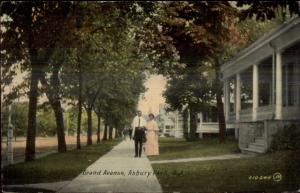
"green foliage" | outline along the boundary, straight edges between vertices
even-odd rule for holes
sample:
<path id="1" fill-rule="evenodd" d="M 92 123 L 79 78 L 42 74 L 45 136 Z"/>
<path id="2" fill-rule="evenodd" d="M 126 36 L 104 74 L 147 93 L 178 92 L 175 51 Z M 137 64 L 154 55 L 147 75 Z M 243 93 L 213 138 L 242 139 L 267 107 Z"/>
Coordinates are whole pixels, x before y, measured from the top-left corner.
<path id="1" fill-rule="evenodd" d="M 157 156 L 150 157 L 150 160 L 168 160 L 186 158 L 204 157 L 211 156 L 215 156 L 227 154 L 232 154 L 238 147 L 237 141 L 233 140 L 229 140 L 222 144 L 218 143 L 217 139 L 203 139 L 199 141 L 187 141 L 183 139 L 176 139 L 171 137 L 169 138 L 159 138 L 159 146 L 160 154 Z"/>
<path id="2" fill-rule="evenodd" d="M 37 135 L 40 136 L 51 136 L 55 135 L 56 131 L 56 124 L 53 110 L 52 109 L 48 104 L 44 104 L 39 106 L 37 113 Z M 11 122 L 13 126 L 14 130 L 14 135 L 20 136 L 24 136 L 26 135 L 28 115 L 28 102 L 19 102 L 21 103 L 14 102 L 11 106 Z M 6 135 L 8 119 L 8 108 L 4 108 L 3 111 L 2 119 L 3 121 L 1 122 L 4 134 L 5 135 Z"/>
<path id="3" fill-rule="evenodd" d="M 157 6 L 153 14 L 146 18 L 142 30 L 141 29 L 138 37 L 142 39 L 140 46 L 141 50 L 145 53 L 151 62 L 153 62 L 153 66 L 166 75 L 173 75 L 176 71 L 186 67 L 194 67 L 200 65 L 199 61 L 207 59 L 219 53 L 223 53 L 223 44 L 231 39 L 232 36 L 236 34 L 232 33 L 232 24 L 236 22 L 237 10 L 227 2 L 204 2 L 200 1 L 194 2 L 172 1 L 174 2 L 160 2 Z"/>
<path id="4" fill-rule="evenodd" d="M 143 84 L 146 78 L 144 71 L 157 71 L 170 77 L 167 90 L 165 94 L 167 101 L 173 109 L 180 109 L 186 104 L 204 109 L 214 97 L 219 88 L 215 88 L 214 80 L 218 78 L 218 69 L 225 59 L 230 57 L 246 44 L 253 41 L 266 31 L 275 26 L 277 21 L 261 23 L 257 25 L 256 21 L 249 19 L 238 24 L 239 9 L 227 2 L 200 1 L 194 2 L 72 2 L 6 2 L 1 3 L 1 30 L 5 29 L 1 41 L 1 56 L 3 63 L 3 70 L 1 76 L 1 91 L 10 84 L 17 73 L 32 70 L 33 64 L 46 73 L 37 73 L 37 82 L 42 79 L 40 75 L 45 78 L 49 88 L 43 83 L 43 88 L 39 94 L 47 93 L 53 101 L 69 103 L 75 105 L 78 101 L 79 72 L 82 76 L 83 88 L 83 104 L 86 109 L 93 109 L 97 115 L 102 117 L 107 124 L 118 126 L 128 124 L 136 109 L 140 94 L 145 91 Z M 299 8 L 293 8 L 294 0 L 283 3 L 273 3 L 239 2 L 237 6 L 249 5 L 247 17 L 255 16 L 260 17 L 266 15 L 268 19 L 273 17 L 274 10 L 280 6 L 285 9 L 287 4 L 291 13 L 299 13 Z M 44 135 L 50 135 L 55 127 L 53 123 L 53 110 L 43 111 L 39 110 L 38 117 L 38 130 Z M 11 93 L 5 96 L 5 101 L 11 101 L 27 91 L 29 80 L 12 89 Z M 71 121 L 65 118 L 65 123 L 74 128 L 75 116 Z M 24 107 L 19 116 L 21 123 L 25 121 L 25 112 Z M 17 123 L 19 128 L 23 127 L 27 124 Z M 254 7 L 262 8 L 253 13 Z M 36 111 L 30 108 L 33 112 L 31 116 L 35 115 Z M 85 116 L 82 121 L 85 129 Z M 33 123 L 29 129 L 35 129 Z M 266 9 L 260 5 L 267 5 Z M 96 119 L 93 113 L 93 121 Z"/>
<path id="5" fill-rule="evenodd" d="M 32 183 L 53 182 L 71 180 L 77 176 L 86 168 L 100 157 L 112 149 L 121 140 L 115 140 L 106 142 L 88 147 L 84 147 L 80 150 L 76 150 L 74 149 L 68 152 L 62 153 L 57 153 L 46 156 L 31 162 L 21 163 L 8 166 L 3 169 L 3 178 L 5 184 L 27 184 Z"/>
<path id="6" fill-rule="evenodd" d="M 13 103 L 11 106 L 11 124 L 13 125 L 13 129 L 14 135 L 20 136 L 24 136 L 26 132 L 27 119 L 28 111 L 28 103 L 24 102 L 25 103 Z M 3 106 L 1 114 L 1 126 L 3 135 L 7 135 L 8 124 L 9 114 L 9 110 L 8 106 Z"/>
<path id="7" fill-rule="evenodd" d="M 212 89 L 212 86 L 207 78 L 201 74 L 201 71 L 193 69 L 182 75 L 168 80 L 166 89 L 163 95 L 164 95 L 166 99 L 166 103 L 170 104 L 171 110 L 181 110 L 185 104 L 186 105 L 195 106 L 197 110 L 203 109 L 207 107 L 212 99 L 214 98 L 214 93 Z"/>
<path id="8" fill-rule="evenodd" d="M 37 135 L 42 136 L 54 136 L 56 133 L 56 124 L 53 109 L 49 106 L 45 106 L 47 107 L 40 107 L 37 113 Z"/>
<path id="9" fill-rule="evenodd" d="M 275 134 L 273 136 L 270 149 L 271 151 L 290 150 L 299 150 L 300 148 L 300 124 L 292 124 L 286 126 Z"/>
<path id="10" fill-rule="evenodd" d="M 25 136 L 26 132 L 27 121 L 28 111 L 28 103 L 26 102 L 22 103 L 14 103 L 12 106 L 12 122 L 14 126 L 15 130 L 14 135 L 21 136 Z"/>
<path id="11" fill-rule="evenodd" d="M 286 1 L 238 1 L 237 4 L 238 7 L 246 6 L 247 8 L 241 11 L 240 18 L 244 19 L 248 17 L 255 17 L 257 21 L 258 20 L 264 21 L 265 20 L 269 20 L 274 18 L 279 15 L 283 18 L 287 17 L 288 16 L 298 15 L 299 17 L 300 13 L 299 2 L 295 0 L 288 0 Z"/>
<path id="12" fill-rule="evenodd" d="M 140 95 L 145 89 L 143 84 L 146 78 L 144 74 L 145 64 L 143 58 L 136 54 L 137 48 L 132 27 L 127 17 L 127 13 L 123 11 L 131 6 L 129 4 L 118 4 L 106 2 L 100 4 L 98 8 L 106 7 L 111 11 L 103 13 L 94 12 L 92 17 L 98 21 L 94 23 L 98 28 L 92 33 L 86 33 L 85 31 L 79 30 L 78 34 L 79 38 L 79 46 L 73 49 L 69 49 L 63 56 L 65 59 L 61 74 L 62 80 L 63 95 L 65 100 L 75 105 L 78 100 L 79 84 L 79 63 L 81 64 L 82 88 L 83 106 L 87 109 L 93 109 L 96 114 L 104 119 L 104 123 L 114 126 L 127 124 L 133 115 Z M 88 5 L 92 7 L 92 4 Z"/>
<path id="13" fill-rule="evenodd" d="M 239 159 L 221 160 L 199 161 L 180 163 L 154 164 L 152 166 L 155 173 L 161 172 L 157 176 L 164 192 L 297 192 L 300 186 L 299 176 L 300 178 L 300 167 L 299 152 L 281 152 Z M 275 181 L 273 178 L 273 174 L 278 172 L 282 174 L 282 181 Z M 260 176 L 271 177 L 268 179 L 261 179 Z"/>

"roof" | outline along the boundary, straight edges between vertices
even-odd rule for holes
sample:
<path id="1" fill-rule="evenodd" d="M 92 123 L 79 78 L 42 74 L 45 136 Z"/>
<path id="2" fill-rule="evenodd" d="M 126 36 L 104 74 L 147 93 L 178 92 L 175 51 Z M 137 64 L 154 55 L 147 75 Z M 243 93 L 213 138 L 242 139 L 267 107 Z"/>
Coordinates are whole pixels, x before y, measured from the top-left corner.
<path id="1" fill-rule="evenodd" d="M 265 45 L 270 43 L 271 41 L 279 36 L 291 28 L 295 25 L 300 24 L 300 17 L 298 16 L 293 18 L 292 18 L 285 22 L 269 32 L 264 35 L 246 48 L 241 51 L 236 55 L 228 61 L 221 66 L 221 70 L 240 60 L 251 54 L 253 52 L 259 48 Z"/>

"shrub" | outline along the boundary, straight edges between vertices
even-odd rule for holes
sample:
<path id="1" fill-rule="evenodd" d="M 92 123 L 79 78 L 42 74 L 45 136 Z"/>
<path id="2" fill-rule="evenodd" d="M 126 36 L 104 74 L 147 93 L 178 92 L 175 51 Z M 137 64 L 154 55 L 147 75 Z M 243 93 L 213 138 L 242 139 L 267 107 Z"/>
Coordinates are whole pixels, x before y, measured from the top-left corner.
<path id="1" fill-rule="evenodd" d="M 292 124 L 286 126 L 281 130 L 280 130 L 275 134 L 273 136 L 270 149 L 272 151 L 289 150 L 293 150 L 300 149 L 300 124 Z"/>

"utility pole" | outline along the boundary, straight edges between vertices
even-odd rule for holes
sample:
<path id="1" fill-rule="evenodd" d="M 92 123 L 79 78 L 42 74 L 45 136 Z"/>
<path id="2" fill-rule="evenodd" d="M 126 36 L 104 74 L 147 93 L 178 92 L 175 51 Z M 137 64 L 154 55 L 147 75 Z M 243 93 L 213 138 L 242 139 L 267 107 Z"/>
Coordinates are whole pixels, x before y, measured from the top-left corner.
<path id="1" fill-rule="evenodd" d="M 13 126 L 11 122 L 11 105 L 8 106 L 9 110 L 8 123 L 7 140 L 8 140 L 7 147 L 7 160 L 9 164 L 13 164 Z"/>

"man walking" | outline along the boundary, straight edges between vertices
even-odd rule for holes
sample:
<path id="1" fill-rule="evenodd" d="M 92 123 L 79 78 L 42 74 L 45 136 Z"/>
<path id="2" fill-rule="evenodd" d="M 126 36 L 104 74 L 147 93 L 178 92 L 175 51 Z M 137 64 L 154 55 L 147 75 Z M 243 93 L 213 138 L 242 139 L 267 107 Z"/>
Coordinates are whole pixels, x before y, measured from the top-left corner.
<path id="1" fill-rule="evenodd" d="M 133 132 L 133 137 L 135 144 L 135 156 L 133 157 L 141 157 L 142 149 L 143 137 L 145 137 L 145 130 L 146 122 L 142 116 L 142 112 L 138 110 L 137 115 L 133 120 L 132 124 Z"/>
<path id="2" fill-rule="evenodd" d="M 125 140 L 126 140 L 126 128 L 123 128 L 122 133 L 122 139 Z"/>
<path id="3" fill-rule="evenodd" d="M 129 135 L 130 141 L 132 138 L 132 128 L 128 128 Z"/>

